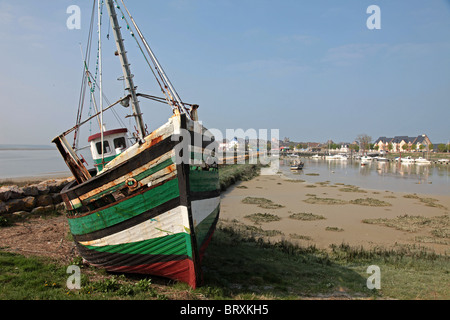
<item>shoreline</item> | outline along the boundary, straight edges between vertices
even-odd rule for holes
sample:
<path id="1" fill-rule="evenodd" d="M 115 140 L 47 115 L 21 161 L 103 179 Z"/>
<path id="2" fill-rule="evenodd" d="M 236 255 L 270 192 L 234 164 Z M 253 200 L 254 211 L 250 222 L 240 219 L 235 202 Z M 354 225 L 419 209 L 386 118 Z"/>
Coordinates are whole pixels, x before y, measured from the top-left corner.
<path id="1" fill-rule="evenodd" d="M 263 168 L 260 175 L 249 181 L 240 181 L 222 194 L 220 222 L 226 225 L 233 225 L 237 227 L 259 228 L 273 235 L 266 237 L 271 241 L 287 240 L 305 246 L 313 245 L 321 249 L 330 249 L 331 245 L 347 244 L 368 249 L 379 247 L 390 249 L 401 246 L 412 246 L 446 255 L 450 254 L 449 223 L 450 196 L 442 195 L 416 194 L 369 189 L 337 183 L 298 181 L 292 180 L 280 173 L 275 173 L 269 168 Z M 266 199 L 282 207 L 274 208 L 266 208 L 253 204 L 246 204 L 241 201 L 248 197 Z M 279 221 L 263 222 L 255 222 L 250 219 L 259 214 L 271 217 Z"/>
<path id="2" fill-rule="evenodd" d="M 57 172 L 53 173 L 45 173 L 38 175 L 29 176 L 17 177 L 8 177 L 4 178 L 0 177 L 0 184 L 4 183 L 13 184 L 17 184 L 15 183 L 21 184 L 29 182 L 31 183 L 34 182 L 40 182 L 49 180 L 60 179 L 64 179 L 72 177 L 72 174 L 69 172 Z"/>

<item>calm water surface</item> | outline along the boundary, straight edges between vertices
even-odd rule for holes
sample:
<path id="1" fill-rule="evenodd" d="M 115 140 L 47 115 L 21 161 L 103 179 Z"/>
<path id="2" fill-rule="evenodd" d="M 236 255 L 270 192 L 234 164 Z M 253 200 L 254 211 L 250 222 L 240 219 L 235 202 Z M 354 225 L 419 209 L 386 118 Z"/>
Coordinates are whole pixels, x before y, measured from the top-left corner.
<path id="1" fill-rule="evenodd" d="M 302 160 L 305 164 L 304 170 L 297 172 L 290 171 L 289 162 L 281 160 L 280 170 L 287 176 L 293 179 L 301 179 L 313 183 L 318 182 L 329 181 L 332 183 L 341 183 L 359 186 L 361 188 L 399 192 L 431 194 L 444 195 L 450 195 L 450 165 L 440 165 L 436 164 L 424 165 L 409 164 L 407 165 L 395 162 L 383 162 L 373 161 L 365 166 L 361 166 L 360 161 L 354 160 L 341 161 L 329 160 L 303 158 Z"/>
<path id="2" fill-rule="evenodd" d="M 0 179 L 4 179 L 24 177 L 39 176 L 66 173 L 66 172 L 70 173 L 60 154 L 56 149 L 54 150 L 48 149 L 50 150 L 0 150 Z"/>
<path id="3" fill-rule="evenodd" d="M 439 165 L 435 164 L 427 165 L 406 165 L 394 162 L 381 162 L 373 161 L 365 166 L 361 166 L 360 162 L 355 160 L 340 161 L 316 160 L 308 158 L 302 158 L 305 165 L 304 170 L 297 172 L 291 172 L 289 162 L 281 160 L 280 169 L 285 175 L 293 179 L 302 179 L 311 183 L 327 181 L 331 183 L 341 183 L 359 186 L 361 188 L 399 192 L 450 195 L 450 165 Z M 50 175 L 55 174 L 70 173 L 58 150 L 0 150 L 0 180 L 12 178 Z M 87 154 L 85 158 L 90 162 Z"/>

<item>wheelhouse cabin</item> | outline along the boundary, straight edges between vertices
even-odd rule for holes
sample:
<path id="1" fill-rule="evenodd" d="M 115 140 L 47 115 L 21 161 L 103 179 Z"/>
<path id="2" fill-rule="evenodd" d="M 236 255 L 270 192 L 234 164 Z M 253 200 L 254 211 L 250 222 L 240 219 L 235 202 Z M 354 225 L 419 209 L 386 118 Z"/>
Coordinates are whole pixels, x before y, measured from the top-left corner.
<path id="1" fill-rule="evenodd" d="M 102 151 L 102 138 L 101 133 L 93 134 L 95 135 L 90 136 L 88 140 L 90 144 L 91 153 L 94 161 L 94 165 L 98 172 L 102 171 L 105 165 L 114 159 L 118 156 L 125 150 L 129 147 L 128 139 L 127 134 L 128 130 L 125 128 L 120 128 L 122 129 L 117 129 L 103 132 L 103 154 Z"/>

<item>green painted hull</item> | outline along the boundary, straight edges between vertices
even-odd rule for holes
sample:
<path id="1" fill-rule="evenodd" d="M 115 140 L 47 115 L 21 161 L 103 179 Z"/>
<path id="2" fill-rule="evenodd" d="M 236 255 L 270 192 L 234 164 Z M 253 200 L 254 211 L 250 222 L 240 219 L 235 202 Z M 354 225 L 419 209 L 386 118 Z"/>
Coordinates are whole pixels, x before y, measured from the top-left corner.
<path id="1" fill-rule="evenodd" d="M 177 139 L 175 132 L 187 128 L 188 120 L 182 115 L 177 119 L 146 137 L 147 143 L 141 147 L 122 153 L 123 160 L 115 158 L 116 164 L 102 171 L 90 180 L 80 184 L 74 183 L 66 187 L 62 193 L 68 212 L 69 226 L 80 254 L 91 264 L 112 271 L 153 274 L 187 282 L 194 288 L 201 284 L 202 277 L 200 265 L 203 255 L 214 232 L 220 211 L 220 187 L 217 167 L 206 166 L 204 162 L 182 163 L 176 153 Z"/>

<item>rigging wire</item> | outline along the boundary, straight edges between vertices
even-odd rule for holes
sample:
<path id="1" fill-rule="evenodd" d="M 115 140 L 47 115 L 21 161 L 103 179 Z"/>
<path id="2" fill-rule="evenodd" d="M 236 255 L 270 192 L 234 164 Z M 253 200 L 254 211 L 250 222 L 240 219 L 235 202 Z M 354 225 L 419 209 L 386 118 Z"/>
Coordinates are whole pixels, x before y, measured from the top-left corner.
<path id="1" fill-rule="evenodd" d="M 74 133 L 74 141 L 73 148 L 78 151 L 79 139 L 79 134 L 80 124 L 82 121 L 82 116 L 84 107 L 85 95 L 88 87 L 91 94 L 90 95 L 90 107 L 88 116 L 92 119 L 94 117 L 90 117 L 92 113 L 92 106 L 94 106 L 96 114 L 100 114 L 102 112 L 97 109 L 94 93 L 99 86 L 98 81 L 99 71 L 100 47 L 99 49 L 100 44 L 98 42 L 95 72 L 93 75 L 89 70 L 90 60 L 92 49 L 95 20 L 96 1 L 93 1 L 93 4 L 88 35 L 87 46 L 85 52 L 85 56 L 83 56 L 83 50 L 80 45 L 83 63 L 83 73 L 79 99 L 79 104 L 77 114 L 76 129 Z M 110 108 L 113 114 L 120 126 L 129 129 L 114 108 Z M 103 92 L 102 97 L 109 106 L 111 102 Z M 100 130 L 102 130 L 100 120 L 99 123 Z M 92 128 L 89 129 L 92 135 Z"/>
<path id="2" fill-rule="evenodd" d="M 137 32 L 140 39 L 144 45 L 149 56 L 152 61 L 157 72 L 167 91 L 171 98 L 171 101 L 167 101 L 172 105 L 177 105 L 178 111 L 181 113 L 187 113 L 189 116 L 189 113 L 179 96 L 162 69 L 162 68 L 153 53 L 144 37 L 140 31 L 138 27 L 126 6 L 123 0 L 121 2 L 127 13 L 131 21 Z M 118 4 L 117 0 L 114 0 L 117 8 L 121 11 L 122 17 L 127 23 L 127 30 L 132 30 L 121 8 Z M 141 47 L 134 34 L 134 32 L 130 31 L 133 36 L 141 49 Z M 150 66 L 154 75 L 156 76 L 154 72 L 152 67 Z"/>
<path id="3" fill-rule="evenodd" d="M 90 98 L 89 120 L 93 119 L 95 116 L 91 116 L 93 104 L 96 109 L 96 116 L 101 114 L 108 109 L 111 109 L 114 116 L 121 126 L 128 129 L 128 127 L 110 103 L 105 94 L 101 91 L 101 101 L 105 100 L 110 106 L 105 109 L 101 108 L 97 110 L 94 93 L 99 86 L 98 80 L 100 64 L 100 35 L 98 40 L 97 57 L 96 66 L 94 75 L 89 71 L 90 59 L 92 52 L 93 34 L 95 19 L 96 2 L 99 1 L 99 7 L 104 4 L 103 0 L 94 0 L 92 10 L 87 45 L 85 52 L 85 58 L 83 58 L 84 67 L 76 122 L 74 138 L 74 149 L 78 150 L 79 134 L 79 127 L 88 121 L 82 121 L 82 116 L 86 91 L 88 86 L 91 93 Z M 117 9 L 119 9 L 122 15 L 122 19 L 126 22 L 127 28 L 137 44 L 139 49 L 156 80 L 165 98 L 139 93 L 136 95 L 158 102 L 168 104 L 173 110 L 177 109 L 181 113 L 187 113 L 190 117 L 189 109 L 187 106 L 192 107 L 197 105 L 182 102 L 178 94 L 171 84 L 155 57 L 148 44 L 135 22 L 133 18 L 122 0 L 121 1 L 128 16 L 137 32 L 138 36 L 137 38 L 117 0 L 114 0 Z M 109 32 L 111 21 L 109 21 L 107 38 L 109 39 Z M 100 19 L 102 14 L 99 9 L 99 15 L 98 19 Z M 138 39 L 144 44 L 145 51 Z M 104 131 L 100 122 L 100 131 Z M 125 102 L 125 99 L 120 100 Z"/>
<path id="4" fill-rule="evenodd" d="M 81 122 L 84 105 L 85 96 L 86 90 L 86 86 L 87 76 L 83 67 L 81 88 L 80 91 L 76 123 L 77 126 Z M 86 52 L 86 57 L 90 57 L 91 46 L 91 42 L 94 22 L 95 10 L 95 0 L 93 4 L 89 31 Z M 76 150 L 78 148 L 79 140 L 79 129 L 74 132 L 74 139 L 73 146 Z M 89 59 L 87 61 L 87 66 L 89 66 Z M 83 61 L 85 65 L 86 61 Z"/>
<path id="5" fill-rule="evenodd" d="M 117 3 L 115 0 L 116 4 L 116 8 L 120 10 L 121 14 L 122 14 L 121 19 L 126 21 L 127 26 L 127 30 L 129 30 L 132 37 L 136 42 L 144 58 L 155 78 L 162 92 L 166 97 L 167 102 L 174 110 L 175 106 L 173 98 L 170 94 L 170 92 L 164 90 L 164 88 L 165 87 L 167 90 L 167 85 L 162 78 L 157 68 L 155 68 L 158 72 L 160 79 L 158 79 L 158 77 L 155 73 L 152 66 L 147 57 L 141 45 L 137 39 L 135 35 L 135 34 L 131 28 L 129 23 L 124 13 L 121 8 Z M 163 86 L 161 83 L 162 82 L 164 83 L 164 87 Z"/>

